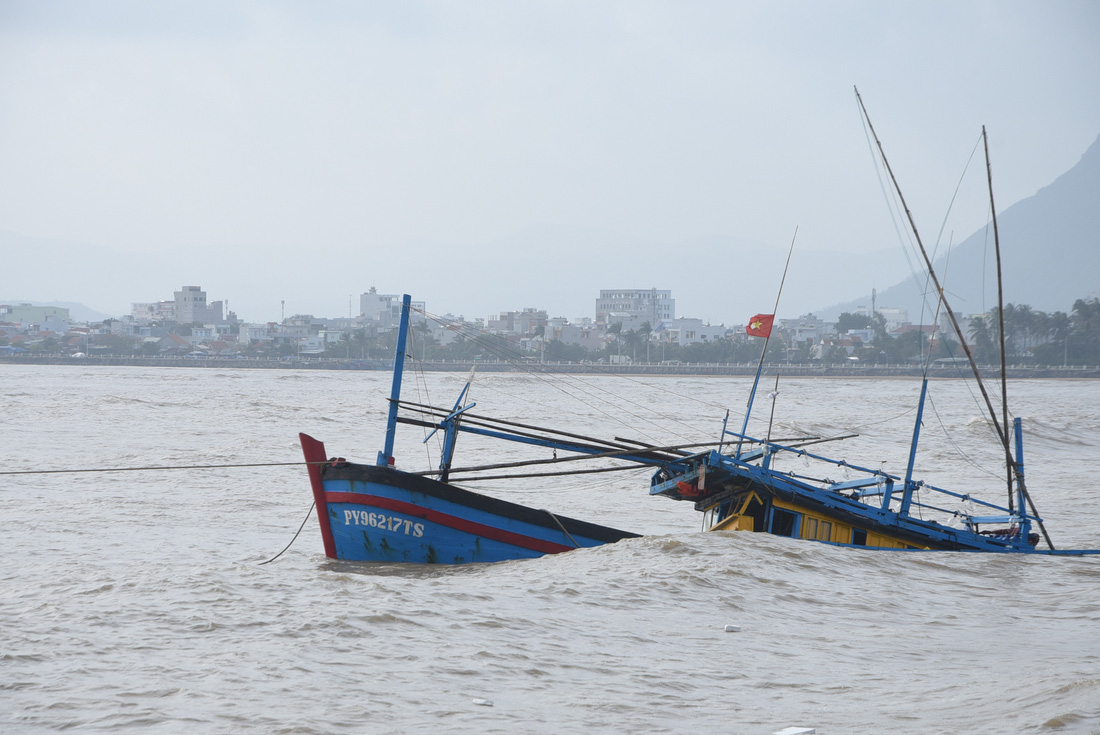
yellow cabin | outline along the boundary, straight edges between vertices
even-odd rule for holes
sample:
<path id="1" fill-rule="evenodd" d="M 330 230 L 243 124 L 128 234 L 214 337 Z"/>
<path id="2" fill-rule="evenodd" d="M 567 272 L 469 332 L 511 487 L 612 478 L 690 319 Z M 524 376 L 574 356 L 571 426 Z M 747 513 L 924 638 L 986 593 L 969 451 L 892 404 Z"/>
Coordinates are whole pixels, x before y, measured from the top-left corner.
<path id="1" fill-rule="evenodd" d="M 909 549 L 922 548 L 893 537 L 843 523 L 817 512 L 777 499 L 767 503 L 754 490 L 739 497 L 712 505 L 704 510 L 704 531 L 744 531 L 767 532 L 777 535 L 839 544 L 892 549 Z"/>

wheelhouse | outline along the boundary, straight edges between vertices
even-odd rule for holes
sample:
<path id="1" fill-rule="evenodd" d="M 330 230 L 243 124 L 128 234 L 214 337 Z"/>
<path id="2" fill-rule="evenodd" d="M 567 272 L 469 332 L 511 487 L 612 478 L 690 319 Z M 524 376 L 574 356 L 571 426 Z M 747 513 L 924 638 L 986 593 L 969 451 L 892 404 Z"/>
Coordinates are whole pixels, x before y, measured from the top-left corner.
<path id="1" fill-rule="evenodd" d="M 775 535 L 835 544 L 891 549 L 911 549 L 926 548 L 908 543 L 900 539 L 851 524 L 845 523 L 803 507 L 777 499 L 763 497 L 751 489 L 707 504 L 703 511 L 703 531 L 738 531 L 765 532 Z"/>

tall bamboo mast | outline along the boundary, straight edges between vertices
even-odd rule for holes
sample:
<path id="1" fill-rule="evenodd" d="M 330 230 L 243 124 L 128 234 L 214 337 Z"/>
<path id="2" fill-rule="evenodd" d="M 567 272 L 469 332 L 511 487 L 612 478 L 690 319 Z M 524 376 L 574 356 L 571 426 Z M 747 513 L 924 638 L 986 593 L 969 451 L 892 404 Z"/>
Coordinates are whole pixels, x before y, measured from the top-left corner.
<path id="1" fill-rule="evenodd" d="M 1023 483 L 1023 478 L 1018 466 L 1013 458 L 1009 438 L 997 415 L 981 377 L 976 363 L 957 318 L 946 299 L 944 291 L 921 239 L 917 227 L 886 156 L 882 145 L 873 126 L 857 88 L 854 88 L 864 119 L 874 139 L 885 167 L 904 210 L 930 277 L 935 287 L 939 300 L 948 316 L 954 331 L 967 358 L 976 382 L 985 402 L 997 435 L 1004 449 L 1007 463 L 1013 473 L 1037 520 L 1038 516 L 1033 502 Z M 1039 526 L 1050 548 L 1054 547 L 1041 521 Z"/>
<path id="2" fill-rule="evenodd" d="M 904 210 L 930 277 L 932 280 L 940 300 L 971 366 L 972 371 L 986 404 L 998 436 L 1007 451 L 1008 439 L 994 409 L 961 328 L 954 313 L 947 302 L 944 291 L 934 270 L 930 259 L 924 246 L 913 218 L 886 156 L 882 145 L 873 126 L 857 88 L 855 93 L 865 120 L 878 148 L 880 155 Z"/>
<path id="3" fill-rule="evenodd" d="M 983 124 L 982 134 L 987 166 L 987 175 L 994 232 L 998 287 L 998 308 L 1000 324 L 1002 402 L 1004 425 L 1007 429 L 1008 423 L 1006 363 L 1006 340 L 1004 324 L 1003 284 L 997 220 L 992 186 L 991 169 L 986 131 Z M 1006 451 L 1009 510 L 1014 509 L 1012 484 L 1014 475 L 1020 493 L 1030 507 L 1032 513 L 1036 518 L 1041 531 L 1050 548 L 1055 548 L 1039 516 L 1033 500 L 1027 490 L 1021 463 L 1022 445 L 1017 435 L 1017 455 L 1015 460 L 1006 445 Z M 1020 507 L 1019 512 L 1026 514 L 1026 508 Z"/>
<path id="4" fill-rule="evenodd" d="M 1000 337 L 1000 360 L 1002 403 L 1002 414 L 1003 426 L 1008 427 L 1008 409 L 1006 369 L 1006 341 L 1004 314 L 1003 285 L 1001 255 L 999 244 L 999 236 L 993 192 L 988 142 L 985 126 L 982 125 L 982 137 L 986 161 L 991 213 L 993 224 L 997 274 L 999 331 Z M 1006 445 L 1006 463 L 1008 502 L 1008 506 L 1011 511 L 1014 507 L 1013 492 L 1013 479 L 1015 463 Z"/>

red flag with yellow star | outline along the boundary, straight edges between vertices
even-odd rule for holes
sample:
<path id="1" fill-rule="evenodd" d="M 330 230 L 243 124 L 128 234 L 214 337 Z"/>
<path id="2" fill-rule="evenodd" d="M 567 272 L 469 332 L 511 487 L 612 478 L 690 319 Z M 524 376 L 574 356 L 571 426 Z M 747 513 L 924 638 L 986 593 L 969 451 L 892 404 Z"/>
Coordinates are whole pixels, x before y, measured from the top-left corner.
<path id="1" fill-rule="evenodd" d="M 774 319 L 774 314 L 759 314 L 752 317 L 746 327 L 746 333 L 751 336 L 766 337 L 770 335 Z"/>

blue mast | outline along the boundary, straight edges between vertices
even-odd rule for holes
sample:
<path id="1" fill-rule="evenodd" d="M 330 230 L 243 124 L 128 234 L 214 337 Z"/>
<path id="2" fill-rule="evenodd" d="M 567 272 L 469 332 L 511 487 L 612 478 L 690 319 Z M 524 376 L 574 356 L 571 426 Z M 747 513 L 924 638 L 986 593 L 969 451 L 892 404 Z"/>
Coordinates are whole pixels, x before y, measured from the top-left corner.
<path id="1" fill-rule="evenodd" d="M 378 453 L 377 465 L 390 465 L 393 460 L 393 449 L 395 438 L 397 417 L 403 370 L 405 360 L 411 298 L 409 294 L 403 295 L 398 338 L 395 353 L 393 378 L 391 391 L 384 450 Z"/>
<path id="2" fill-rule="evenodd" d="M 1030 518 L 1027 512 L 1027 495 L 1024 474 L 1022 419 L 1016 416 L 1013 421 L 1015 438 L 1016 461 L 1015 472 L 1017 487 L 1017 503 L 1016 507 L 1020 518 L 1019 527 L 1022 547 L 1027 547 L 1031 526 Z"/>
<path id="3" fill-rule="evenodd" d="M 923 417 L 923 412 L 926 400 L 928 380 L 926 374 L 923 379 L 914 428 L 912 441 L 904 483 L 902 500 L 899 515 L 907 515 L 911 506 L 912 496 L 917 485 L 912 480 L 916 454 Z M 885 497 L 883 509 L 888 509 L 889 496 Z"/>

